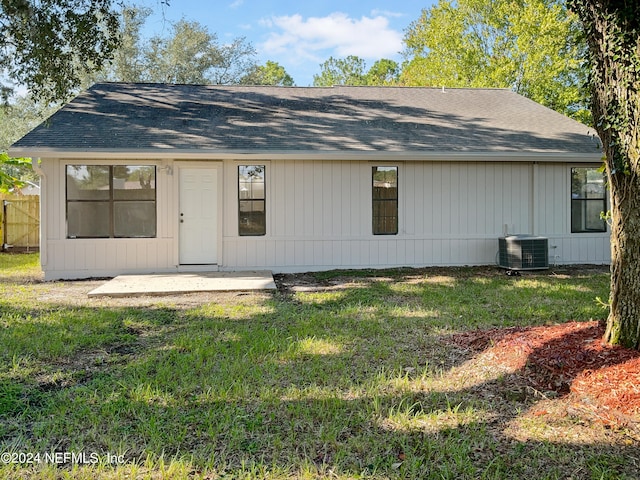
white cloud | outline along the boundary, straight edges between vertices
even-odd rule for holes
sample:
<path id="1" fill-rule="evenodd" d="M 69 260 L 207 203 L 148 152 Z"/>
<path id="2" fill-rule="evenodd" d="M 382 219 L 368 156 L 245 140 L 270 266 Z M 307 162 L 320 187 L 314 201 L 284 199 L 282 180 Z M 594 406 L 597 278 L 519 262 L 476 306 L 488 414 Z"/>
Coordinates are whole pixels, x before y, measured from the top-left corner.
<path id="1" fill-rule="evenodd" d="M 371 15 L 375 17 L 379 16 L 400 18 L 405 16 L 405 14 L 399 12 L 395 12 L 386 10 L 385 10 L 376 9 L 372 10 Z"/>
<path id="2" fill-rule="evenodd" d="M 243 5 L 244 1 L 245 0 L 234 0 L 229 6 L 229 8 L 234 9 L 239 7 Z"/>
<path id="3" fill-rule="evenodd" d="M 356 55 L 365 59 L 377 59 L 394 56 L 402 49 L 402 33 L 390 28 L 388 19 L 381 15 L 356 19 L 350 18 L 346 13 L 336 12 L 324 17 L 310 17 L 306 19 L 299 14 L 288 16 L 276 16 L 264 19 L 260 22 L 262 26 L 275 30 L 261 46 L 261 50 L 268 55 L 278 55 L 286 53 L 291 57 L 296 56 L 300 59 L 324 60 L 330 56 L 345 57 L 349 55 Z"/>

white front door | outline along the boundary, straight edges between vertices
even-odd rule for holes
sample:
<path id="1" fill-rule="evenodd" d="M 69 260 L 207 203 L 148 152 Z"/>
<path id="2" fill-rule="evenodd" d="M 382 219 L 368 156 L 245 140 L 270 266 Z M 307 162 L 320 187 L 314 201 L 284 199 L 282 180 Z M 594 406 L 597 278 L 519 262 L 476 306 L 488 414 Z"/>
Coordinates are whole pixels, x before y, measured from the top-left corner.
<path id="1" fill-rule="evenodd" d="M 217 197 L 217 169 L 211 168 L 179 168 L 179 263 L 185 265 L 206 264 L 217 264 L 217 222 L 218 216 Z"/>

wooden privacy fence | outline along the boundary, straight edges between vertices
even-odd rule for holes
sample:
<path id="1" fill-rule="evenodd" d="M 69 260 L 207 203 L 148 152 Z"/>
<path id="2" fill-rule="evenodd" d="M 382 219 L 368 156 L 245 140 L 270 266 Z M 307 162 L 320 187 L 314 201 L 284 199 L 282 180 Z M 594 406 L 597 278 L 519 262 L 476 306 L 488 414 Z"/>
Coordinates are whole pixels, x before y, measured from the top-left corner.
<path id="1" fill-rule="evenodd" d="M 2 241 L 1 248 L 2 251 L 39 249 L 39 205 L 40 197 L 36 195 L 26 195 L 22 196 L 12 195 L 0 195 L 1 204 L 0 217 L 0 237 Z"/>

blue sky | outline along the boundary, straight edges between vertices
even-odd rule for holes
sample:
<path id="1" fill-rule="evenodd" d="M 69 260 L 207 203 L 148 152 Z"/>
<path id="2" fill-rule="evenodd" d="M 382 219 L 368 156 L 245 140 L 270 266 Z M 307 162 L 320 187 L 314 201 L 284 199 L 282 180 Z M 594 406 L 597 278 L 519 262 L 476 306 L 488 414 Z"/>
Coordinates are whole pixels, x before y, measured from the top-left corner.
<path id="1" fill-rule="evenodd" d="M 366 60 L 368 67 L 379 58 L 390 58 L 400 62 L 404 31 L 412 21 L 418 19 L 423 8 L 429 8 L 434 2 L 409 0 L 397 1 L 364 1 L 280 0 L 267 2 L 255 0 L 171 0 L 162 15 L 159 0 L 138 0 L 137 4 L 152 8 L 156 13 L 149 19 L 146 26 L 150 34 L 164 34 L 171 30 L 169 24 L 182 18 L 197 21 L 207 27 L 211 33 L 216 33 L 220 42 L 224 43 L 238 37 L 246 37 L 257 50 L 257 60 L 261 65 L 269 59 L 282 64 L 298 86 L 312 85 L 314 74 L 320 73 L 319 65 L 331 56 L 341 58 L 350 55 L 356 55 Z"/>

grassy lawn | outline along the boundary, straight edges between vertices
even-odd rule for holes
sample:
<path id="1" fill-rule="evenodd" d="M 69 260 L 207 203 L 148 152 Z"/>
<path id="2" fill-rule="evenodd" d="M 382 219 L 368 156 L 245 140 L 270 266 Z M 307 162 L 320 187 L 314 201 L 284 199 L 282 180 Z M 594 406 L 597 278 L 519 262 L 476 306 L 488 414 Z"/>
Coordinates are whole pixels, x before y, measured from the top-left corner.
<path id="1" fill-rule="evenodd" d="M 516 374 L 448 342 L 454 333 L 497 326 L 539 325 L 604 318 L 605 314 L 595 297 L 608 298 L 608 274 L 598 271 L 556 271 L 510 277 L 490 268 L 400 270 L 377 272 L 334 272 L 304 276 L 309 288 L 300 288 L 290 276 L 281 280 L 291 287 L 274 294 L 202 294 L 177 297 L 89 300 L 86 296 L 90 282 L 44 283 L 28 281 L 37 275 L 37 255 L 0 255 L 0 440 L 1 478 L 270 478 L 560 479 L 605 479 L 638 478 L 638 445 L 623 433 L 575 416 L 562 400 L 522 386 Z M 61 457 L 65 452 L 85 457 L 72 459 Z"/>

